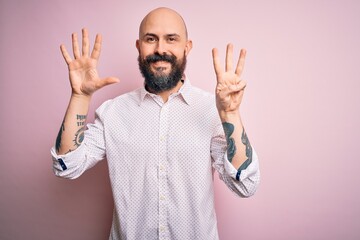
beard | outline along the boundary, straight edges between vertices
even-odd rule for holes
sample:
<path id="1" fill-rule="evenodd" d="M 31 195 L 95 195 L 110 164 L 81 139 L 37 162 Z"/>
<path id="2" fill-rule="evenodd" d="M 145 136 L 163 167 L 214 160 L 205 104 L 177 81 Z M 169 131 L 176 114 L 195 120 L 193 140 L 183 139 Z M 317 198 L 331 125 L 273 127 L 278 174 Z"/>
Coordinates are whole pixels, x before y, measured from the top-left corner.
<path id="1" fill-rule="evenodd" d="M 183 59 L 177 60 L 176 56 L 172 55 L 166 55 L 168 54 L 161 55 L 157 53 L 145 57 L 143 60 L 139 54 L 138 60 L 139 68 L 141 73 L 145 80 L 145 86 L 147 90 L 153 93 L 157 94 L 174 88 L 182 78 L 186 65 L 186 57 L 184 52 Z M 161 68 L 156 69 L 154 73 L 151 68 L 151 63 L 155 63 L 159 61 L 167 62 L 171 64 L 171 71 L 167 74 L 163 72 Z"/>

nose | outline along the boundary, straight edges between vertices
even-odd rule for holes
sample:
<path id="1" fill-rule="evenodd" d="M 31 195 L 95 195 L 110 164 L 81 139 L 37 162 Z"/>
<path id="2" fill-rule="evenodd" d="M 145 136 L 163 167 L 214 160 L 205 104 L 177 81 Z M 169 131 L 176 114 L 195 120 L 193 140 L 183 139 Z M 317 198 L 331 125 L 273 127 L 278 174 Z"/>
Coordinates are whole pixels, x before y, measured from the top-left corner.
<path id="1" fill-rule="evenodd" d="M 156 52 L 161 55 L 166 54 L 166 45 L 164 41 L 163 40 L 159 40 L 157 43 L 155 51 Z"/>

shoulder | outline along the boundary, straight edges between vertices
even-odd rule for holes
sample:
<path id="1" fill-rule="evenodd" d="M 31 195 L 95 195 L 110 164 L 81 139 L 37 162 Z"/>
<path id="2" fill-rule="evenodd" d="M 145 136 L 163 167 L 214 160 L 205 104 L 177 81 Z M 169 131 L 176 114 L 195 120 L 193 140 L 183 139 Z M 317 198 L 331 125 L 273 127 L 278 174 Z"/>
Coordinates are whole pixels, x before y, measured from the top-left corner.
<path id="1" fill-rule="evenodd" d="M 191 84 L 189 88 L 192 93 L 198 95 L 206 97 L 214 97 L 214 94 L 204 90 L 198 87 Z"/>
<path id="2" fill-rule="evenodd" d="M 128 108 L 138 104 L 140 100 L 141 90 L 140 88 L 129 92 L 125 93 L 118 96 L 112 99 L 110 99 L 104 102 L 97 108 L 96 113 L 98 115 L 105 115 L 110 114 L 115 111 L 119 111 L 119 109 Z"/>
<path id="3" fill-rule="evenodd" d="M 191 100 L 190 104 L 190 108 L 194 111 L 190 116 L 199 116 L 198 121 L 200 121 L 203 126 L 207 125 L 212 126 L 213 129 L 218 125 L 220 120 L 216 106 L 215 94 L 204 90 L 200 88 L 195 86 L 191 86 L 190 91 Z"/>
<path id="4" fill-rule="evenodd" d="M 209 107 L 215 107 L 215 96 L 214 94 L 204 90 L 200 88 L 195 86 L 191 86 L 190 91 L 190 93 L 192 100 L 193 103 L 203 105 L 209 105 Z"/>

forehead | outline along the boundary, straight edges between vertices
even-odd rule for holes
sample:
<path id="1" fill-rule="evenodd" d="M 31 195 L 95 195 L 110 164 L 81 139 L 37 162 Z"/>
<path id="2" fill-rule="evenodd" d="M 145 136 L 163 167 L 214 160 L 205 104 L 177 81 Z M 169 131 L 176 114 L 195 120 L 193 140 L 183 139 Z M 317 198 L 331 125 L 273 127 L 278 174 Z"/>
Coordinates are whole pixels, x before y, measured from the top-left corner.
<path id="1" fill-rule="evenodd" d="M 183 20 L 180 15 L 175 12 L 167 10 L 158 10 L 148 14 L 141 23 L 139 30 L 139 36 L 140 38 L 149 33 L 154 34 L 161 36 L 161 35 L 176 34 L 182 37 L 186 38 L 186 29 L 185 24 Z"/>

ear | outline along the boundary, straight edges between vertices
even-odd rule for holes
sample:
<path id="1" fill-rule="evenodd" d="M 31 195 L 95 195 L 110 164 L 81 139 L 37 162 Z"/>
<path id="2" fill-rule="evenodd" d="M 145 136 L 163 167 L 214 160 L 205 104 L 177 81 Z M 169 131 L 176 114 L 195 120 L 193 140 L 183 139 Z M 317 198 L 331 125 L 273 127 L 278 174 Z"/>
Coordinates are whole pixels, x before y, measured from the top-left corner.
<path id="1" fill-rule="evenodd" d="M 140 45 L 139 40 L 136 40 L 136 47 L 139 53 L 140 53 Z"/>
<path id="2" fill-rule="evenodd" d="M 191 50 L 192 48 L 192 40 L 187 40 L 185 48 L 185 55 L 187 56 Z"/>

